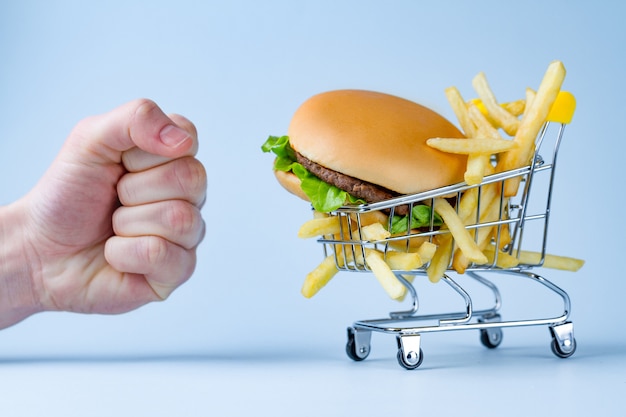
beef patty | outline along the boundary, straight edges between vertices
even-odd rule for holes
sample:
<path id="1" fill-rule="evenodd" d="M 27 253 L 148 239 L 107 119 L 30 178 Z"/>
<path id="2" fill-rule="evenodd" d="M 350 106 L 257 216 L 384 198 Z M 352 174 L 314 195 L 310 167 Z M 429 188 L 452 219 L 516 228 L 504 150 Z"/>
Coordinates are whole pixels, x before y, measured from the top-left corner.
<path id="1" fill-rule="evenodd" d="M 376 203 L 401 195 L 378 185 L 349 176 L 330 169 L 316 163 L 296 152 L 297 162 L 304 166 L 308 171 L 325 182 L 331 184 L 356 197 L 364 200 L 368 203 Z M 408 212 L 408 206 L 396 207 L 395 213 L 401 215 L 406 215 Z"/>

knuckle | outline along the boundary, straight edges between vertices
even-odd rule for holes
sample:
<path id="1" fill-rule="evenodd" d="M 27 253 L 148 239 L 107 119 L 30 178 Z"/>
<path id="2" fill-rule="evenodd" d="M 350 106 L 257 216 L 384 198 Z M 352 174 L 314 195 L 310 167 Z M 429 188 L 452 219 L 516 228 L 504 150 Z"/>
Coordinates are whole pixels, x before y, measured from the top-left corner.
<path id="1" fill-rule="evenodd" d="M 165 220 L 167 227 L 174 231 L 177 236 L 182 236 L 195 235 L 200 228 L 200 216 L 197 209 L 193 206 L 183 201 L 178 200 L 176 201 L 172 201 L 168 206 L 165 213 Z"/>
<path id="2" fill-rule="evenodd" d="M 132 105 L 135 109 L 134 114 L 134 118 L 141 118 L 151 114 L 159 109 L 158 105 L 152 100 L 145 98 L 138 98 L 133 101 Z"/>
<path id="3" fill-rule="evenodd" d="M 146 236 L 143 240 L 142 254 L 138 255 L 141 257 L 150 265 L 161 265 L 167 260 L 168 256 L 168 246 L 165 240 L 159 237 L 155 236 Z"/>
<path id="4" fill-rule="evenodd" d="M 177 182 L 184 196 L 195 202 L 197 200 L 203 198 L 207 185 L 207 180 L 205 168 L 197 159 L 190 157 L 186 158 L 182 158 L 176 166 L 175 173 Z"/>
<path id="5" fill-rule="evenodd" d="M 127 174 L 118 181 L 117 188 L 117 192 L 118 198 L 121 204 L 126 205 L 132 205 L 136 199 L 137 195 L 137 189 L 130 184 L 131 174 Z"/>
<path id="6" fill-rule="evenodd" d="M 138 98 L 129 103 L 129 112 L 128 135 L 132 138 L 136 138 L 137 136 L 141 136 L 142 127 L 152 123 L 159 115 L 161 111 L 158 105 L 152 100 L 145 98 Z"/>
<path id="7" fill-rule="evenodd" d="M 113 213 L 111 221 L 111 223 L 113 230 L 114 234 L 119 234 L 121 229 L 123 229 L 123 228 L 125 221 L 125 213 L 123 205 L 122 207 L 118 207 Z"/>

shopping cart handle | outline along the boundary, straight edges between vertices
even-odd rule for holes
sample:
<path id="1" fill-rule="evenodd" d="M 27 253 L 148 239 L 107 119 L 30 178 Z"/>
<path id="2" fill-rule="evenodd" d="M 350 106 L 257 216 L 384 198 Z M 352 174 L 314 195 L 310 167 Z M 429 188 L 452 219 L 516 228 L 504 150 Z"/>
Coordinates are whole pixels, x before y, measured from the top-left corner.
<path id="1" fill-rule="evenodd" d="M 576 105 L 576 101 L 574 96 L 572 93 L 565 91 L 560 91 L 547 117 L 547 121 L 568 124 L 571 122 L 575 109 Z"/>
<path id="2" fill-rule="evenodd" d="M 560 91 L 546 119 L 549 122 L 554 122 L 566 124 L 570 123 L 574 113 L 576 105 L 576 101 L 574 96 L 572 93 L 565 91 Z M 471 100 L 473 104 L 477 106 L 480 111 L 486 116 L 488 112 L 481 99 L 476 98 Z M 503 104 L 503 106 L 507 103 Z"/>

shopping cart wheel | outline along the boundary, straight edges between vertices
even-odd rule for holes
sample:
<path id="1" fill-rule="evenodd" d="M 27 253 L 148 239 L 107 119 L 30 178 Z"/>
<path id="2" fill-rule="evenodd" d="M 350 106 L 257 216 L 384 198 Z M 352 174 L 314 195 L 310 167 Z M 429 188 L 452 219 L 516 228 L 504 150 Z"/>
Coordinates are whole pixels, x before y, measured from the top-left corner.
<path id="1" fill-rule="evenodd" d="M 406 369 L 411 370 L 418 368 L 422 364 L 423 360 L 423 352 L 421 348 L 417 354 L 412 351 L 405 355 L 403 350 L 399 349 L 397 353 L 397 359 L 399 364 Z"/>
<path id="2" fill-rule="evenodd" d="M 367 358 L 370 352 L 370 347 L 371 331 L 357 330 L 352 327 L 347 327 L 347 336 L 346 352 L 348 357 L 355 361 L 361 361 Z"/>
<path id="3" fill-rule="evenodd" d="M 501 328 L 493 327 L 488 327 L 480 330 L 480 340 L 483 345 L 488 348 L 491 349 L 498 347 L 502 341 L 503 337 L 503 333 Z M 501 315 L 497 314 L 489 314 L 482 317 L 478 319 L 478 323 L 490 323 L 501 322 Z"/>
<path id="4" fill-rule="evenodd" d="M 498 328 L 491 328 L 487 329 L 480 329 L 480 340 L 483 345 L 489 349 L 493 349 L 497 347 L 501 344 L 503 338 L 503 334 L 502 329 Z"/>
<path id="5" fill-rule="evenodd" d="M 563 358 L 567 358 L 571 356 L 575 353 L 576 347 L 576 340 L 574 339 L 571 340 L 571 347 L 566 351 L 561 347 L 557 339 L 553 337 L 551 344 L 551 349 L 554 354 L 558 357 Z"/>
<path id="6" fill-rule="evenodd" d="M 555 355 L 561 358 L 567 358 L 573 355 L 576 349 L 576 341 L 573 332 L 573 325 L 570 321 L 565 323 L 550 327 L 550 331 L 552 336 L 551 349 Z"/>
<path id="7" fill-rule="evenodd" d="M 398 335 L 397 338 L 398 345 L 397 358 L 399 364 L 406 369 L 411 370 L 418 368 L 421 364 L 424 356 L 420 344 L 420 334 L 414 334 L 412 335 Z"/>

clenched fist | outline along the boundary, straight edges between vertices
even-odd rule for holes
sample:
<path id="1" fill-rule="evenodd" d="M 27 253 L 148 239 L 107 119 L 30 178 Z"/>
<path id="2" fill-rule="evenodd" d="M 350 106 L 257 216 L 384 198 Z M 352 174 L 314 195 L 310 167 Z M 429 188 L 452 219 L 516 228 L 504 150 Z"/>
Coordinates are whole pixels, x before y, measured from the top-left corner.
<path id="1" fill-rule="evenodd" d="M 182 116 L 165 114 L 153 101 L 141 99 L 126 104 L 108 113 L 83 119 L 71 132 L 58 156 L 36 186 L 24 197 L 10 205 L 0 207 L 0 328 L 7 327 L 35 313 L 43 311 L 63 311 L 112 314 L 129 311 L 149 302 L 162 300 L 191 276 L 196 264 L 196 249 L 205 234 L 200 210 L 206 195 L 206 173 L 203 166 L 195 157 L 198 148 L 197 133 L 193 124 Z"/>

